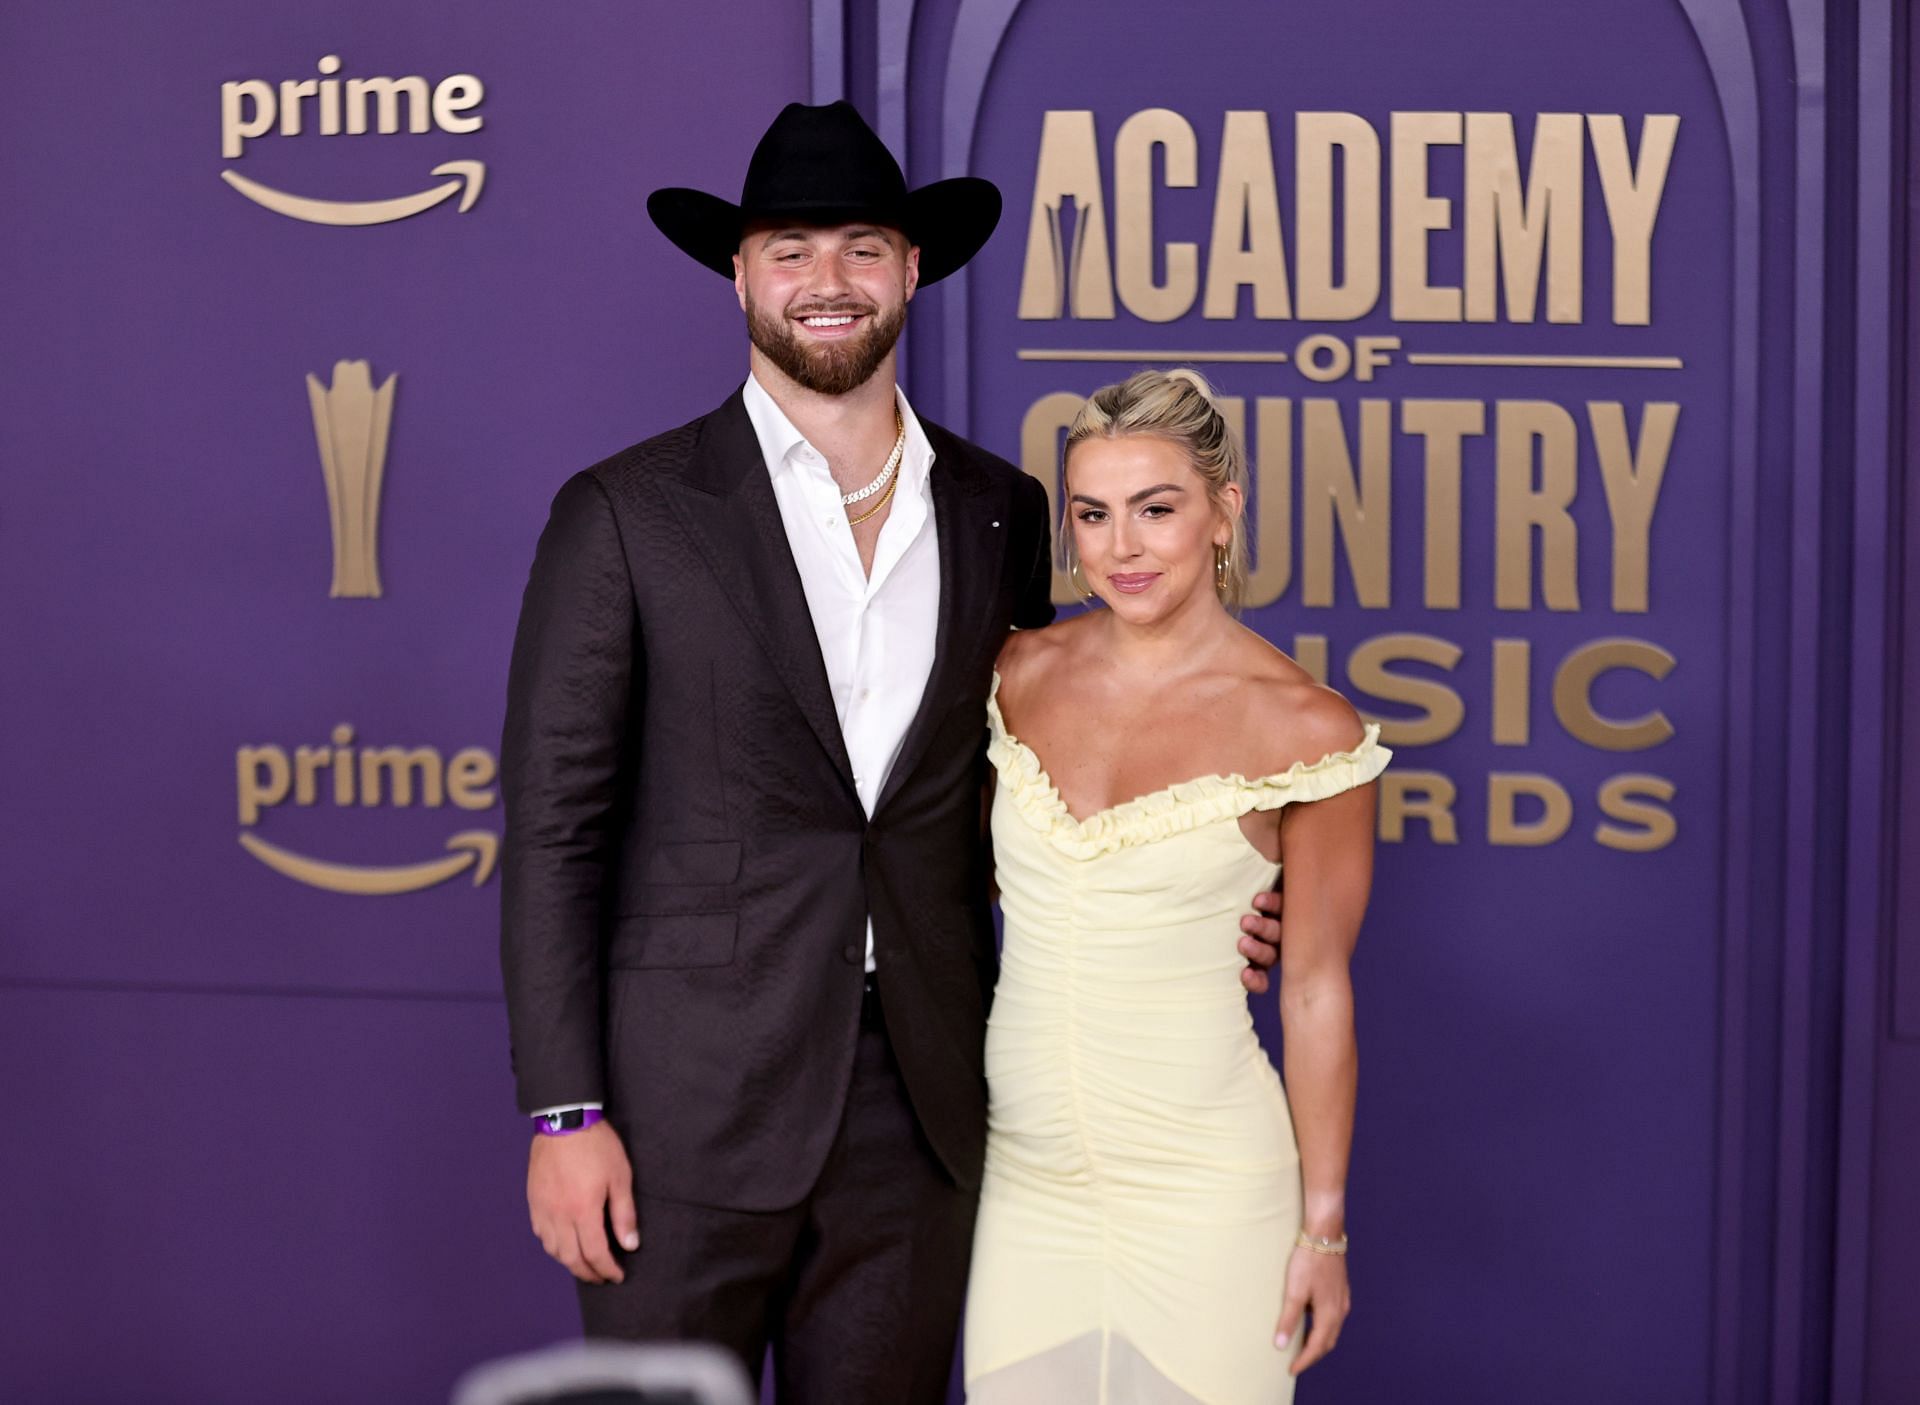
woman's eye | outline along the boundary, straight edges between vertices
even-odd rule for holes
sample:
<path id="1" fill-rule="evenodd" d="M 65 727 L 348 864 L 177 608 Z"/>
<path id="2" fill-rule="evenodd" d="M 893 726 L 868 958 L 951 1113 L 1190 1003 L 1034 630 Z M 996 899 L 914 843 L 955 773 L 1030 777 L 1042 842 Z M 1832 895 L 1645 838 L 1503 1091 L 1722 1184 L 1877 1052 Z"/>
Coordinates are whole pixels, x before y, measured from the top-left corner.
<path id="1" fill-rule="evenodd" d="M 1077 515 L 1080 522 L 1095 523 L 1104 519 L 1105 513 L 1095 509 L 1084 509 Z"/>
<path id="2" fill-rule="evenodd" d="M 1143 515 L 1152 518 L 1158 518 L 1169 514 L 1173 511 L 1170 506 L 1163 504 L 1150 504 L 1143 510 Z"/>

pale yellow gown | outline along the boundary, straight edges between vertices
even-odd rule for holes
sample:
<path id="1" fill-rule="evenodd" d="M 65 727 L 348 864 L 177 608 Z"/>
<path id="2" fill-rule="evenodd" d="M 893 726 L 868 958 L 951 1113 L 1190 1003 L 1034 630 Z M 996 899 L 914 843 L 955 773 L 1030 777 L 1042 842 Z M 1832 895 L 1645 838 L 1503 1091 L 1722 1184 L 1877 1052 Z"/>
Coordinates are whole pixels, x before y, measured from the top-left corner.
<path id="1" fill-rule="evenodd" d="M 1237 822 L 1246 813 L 1324 798 L 1374 780 L 1391 757 L 1371 724 L 1355 748 L 1266 777 L 1207 776 L 1074 820 L 1033 752 L 1007 732 L 995 698 L 989 698 L 990 758 L 998 777 L 990 824 L 1005 921 L 1003 962 L 986 1038 L 990 1112 L 986 1167 L 969 1287 L 964 1357 L 970 1405 L 1266 1405 L 1291 1400 L 1290 1355 L 1273 1348 L 1285 1268 L 1301 1223 L 1299 1163 L 1285 1092 L 1254 1030 L 1240 978 L 1239 918 L 1279 871 L 1250 845 Z"/>

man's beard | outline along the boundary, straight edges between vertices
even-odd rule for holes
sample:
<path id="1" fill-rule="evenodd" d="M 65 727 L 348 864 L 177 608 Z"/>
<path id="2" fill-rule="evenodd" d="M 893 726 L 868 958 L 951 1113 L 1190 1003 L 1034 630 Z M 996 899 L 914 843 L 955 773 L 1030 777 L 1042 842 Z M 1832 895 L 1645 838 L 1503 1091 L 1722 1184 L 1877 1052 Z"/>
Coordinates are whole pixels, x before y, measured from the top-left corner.
<path id="1" fill-rule="evenodd" d="M 749 293 L 745 302 L 750 341 L 791 380 L 813 392 L 833 396 L 846 395 L 867 382 L 894 347 L 905 323 L 905 302 L 883 312 L 870 304 L 811 307 L 795 316 L 866 314 L 867 327 L 857 336 L 834 342 L 803 342 L 786 316 L 761 309 Z"/>

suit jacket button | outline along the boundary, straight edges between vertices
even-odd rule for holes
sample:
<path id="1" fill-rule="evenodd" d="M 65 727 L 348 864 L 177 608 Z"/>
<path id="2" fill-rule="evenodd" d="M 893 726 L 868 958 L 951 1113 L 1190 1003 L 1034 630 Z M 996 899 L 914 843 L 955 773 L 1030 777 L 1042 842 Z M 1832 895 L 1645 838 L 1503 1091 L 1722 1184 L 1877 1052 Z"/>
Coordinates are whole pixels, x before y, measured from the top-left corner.
<path id="1" fill-rule="evenodd" d="M 849 944 L 843 948 L 843 958 L 850 964 L 857 962 L 861 955 L 860 949 L 855 945 Z"/>

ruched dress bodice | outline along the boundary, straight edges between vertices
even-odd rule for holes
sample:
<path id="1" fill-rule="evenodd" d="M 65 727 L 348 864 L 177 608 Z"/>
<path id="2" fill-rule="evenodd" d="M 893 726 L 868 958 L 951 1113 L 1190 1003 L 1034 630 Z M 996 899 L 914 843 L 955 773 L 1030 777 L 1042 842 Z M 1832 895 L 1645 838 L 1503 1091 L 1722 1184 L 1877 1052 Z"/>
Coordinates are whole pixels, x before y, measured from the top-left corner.
<path id="1" fill-rule="evenodd" d="M 1391 756 L 1370 724 L 1357 747 L 1262 778 L 1208 775 L 1075 820 L 1033 751 L 1007 731 L 997 703 L 998 679 L 989 703 L 990 757 L 998 781 L 990 822 L 1005 925 L 1002 965 L 986 1038 L 990 1107 L 986 1172 L 969 1294 L 965 1368 L 973 1405 L 1266 1405 L 1292 1396 L 1286 1357 L 1271 1346 L 1285 1264 L 1301 1220 L 1298 1158 L 1282 1085 L 1255 1034 L 1240 977 L 1239 917 L 1279 870 L 1247 841 L 1238 821 L 1249 812 L 1324 798 L 1374 779 Z"/>

